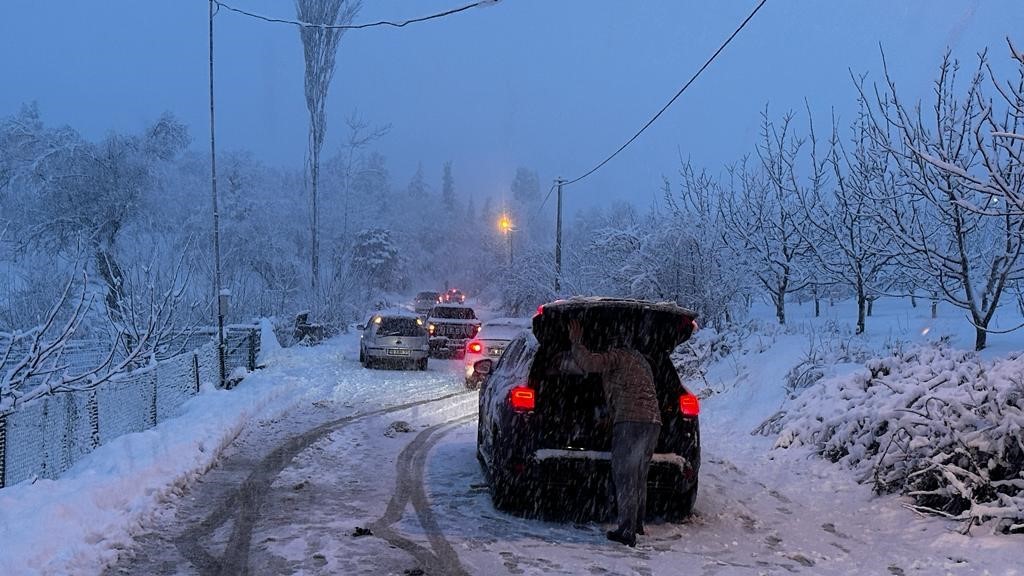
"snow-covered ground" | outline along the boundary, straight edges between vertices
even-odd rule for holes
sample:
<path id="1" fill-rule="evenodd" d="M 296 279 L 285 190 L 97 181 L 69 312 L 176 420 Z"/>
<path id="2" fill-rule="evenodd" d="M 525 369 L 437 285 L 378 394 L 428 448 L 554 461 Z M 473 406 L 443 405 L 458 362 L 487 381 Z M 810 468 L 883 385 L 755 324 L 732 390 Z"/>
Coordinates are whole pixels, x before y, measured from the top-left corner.
<path id="1" fill-rule="evenodd" d="M 941 319 L 932 322 L 925 304 L 913 310 L 903 302 L 879 301 L 864 338 L 852 337 L 852 311 L 848 303 L 825 308 L 825 318 L 810 319 L 811 306 L 791 307 L 789 326 L 782 330 L 766 319 L 729 354 L 710 367 L 702 386 L 712 394 L 702 405 L 703 466 L 696 514 L 686 523 L 652 525 L 635 550 L 606 541 L 602 525 L 561 523 L 513 517 L 493 510 L 474 454 L 476 394 L 462 389 L 460 363 L 433 360 L 427 373 L 363 370 L 356 361 L 356 337 L 343 335 L 318 347 L 279 350 L 266 369 L 251 375 L 234 391 L 206 391 L 192 400 L 183 416 L 144 433 L 126 436 L 97 450 L 61 479 L 0 490 L 0 574 L 230 574 L 248 565 L 251 573 L 354 574 L 531 574 L 1024 574 L 1023 536 L 959 535 L 954 523 L 909 512 L 899 496 L 876 496 L 847 469 L 822 461 L 806 449 L 772 450 L 774 439 L 750 432 L 786 404 L 785 376 L 812 345 L 883 353 L 889 346 L 952 334 L 954 344 L 970 347 L 973 335 L 961 314 L 941 308 Z M 995 357 L 1023 347 L 1024 335 L 993 335 L 986 356 Z M 855 364 L 840 364 L 833 372 L 852 370 Z M 754 314 L 771 319 L 767 309 Z"/>

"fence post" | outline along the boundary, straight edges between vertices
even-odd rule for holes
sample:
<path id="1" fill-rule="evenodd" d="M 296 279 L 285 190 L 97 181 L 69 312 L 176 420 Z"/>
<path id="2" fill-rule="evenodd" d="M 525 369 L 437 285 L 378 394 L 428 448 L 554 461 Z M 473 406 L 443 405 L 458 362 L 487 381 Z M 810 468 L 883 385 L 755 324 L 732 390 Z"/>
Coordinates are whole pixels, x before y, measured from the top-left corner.
<path id="1" fill-rule="evenodd" d="M 6 466 L 6 437 L 7 425 L 6 416 L 0 416 L 0 489 L 5 488 Z"/>
<path id="2" fill-rule="evenodd" d="M 198 394 L 200 390 L 200 382 L 198 358 L 198 353 L 193 351 L 193 373 L 195 385 L 195 393 Z"/>
<path id="3" fill-rule="evenodd" d="M 89 396 L 87 402 L 87 411 L 91 435 L 90 442 L 90 449 L 96 449 L 100 444 L 99 414 L 98 407 L 97 390 L 94 389 L 89 392 Z"/>
<path id="4" fill-rule="evenodd" d="M 157 409 L 157 396 L 159 387 L 157 374 L 159 372 L 154 368 L 152 371 L 152 397 L 150 407 L 150 427 L 154 427 L 158 423 L 157 416 L 158 416 Z"/>
<path id="5" fill-rule="evenodd" d="M 249 331 L 248 361 L 247 369 L 251 372 L 256 369 L 256 349 L 258 340 L 257 337 L 257 331 L 254 329 Z"/>

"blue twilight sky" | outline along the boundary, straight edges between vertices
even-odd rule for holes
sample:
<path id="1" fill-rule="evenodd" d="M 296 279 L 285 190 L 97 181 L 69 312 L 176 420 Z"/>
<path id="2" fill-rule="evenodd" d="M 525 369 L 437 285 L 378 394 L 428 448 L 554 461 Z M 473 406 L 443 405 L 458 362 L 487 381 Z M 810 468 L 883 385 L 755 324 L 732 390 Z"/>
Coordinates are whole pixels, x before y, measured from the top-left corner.
<path id="1" fill-rule="evenodd" d="M 452 160 L 458 194 L 504 196 L 518 165 L 538 170 L 544 191 L 555 176 L 577 177 L 616 148 L 662 106 L 751 10 L 756 0 L 725 1 L 502 0 L 499 4 L 400 29 L 380 28 L 348 32 L 342 41 L 328 106 L 328 154 L 335 152 L 345 131 L 344 118 L 356 110 L 371 123 L 392 123 L 393 129 L 376 147 L 387 156 L 395 187 L 404 187 L 421 161 L 434 190 L 439 189 L 442 162 Z M 882 45 L 901 90 L 915 98 L 926 94 L 946 45 L 969 64 L 978 50 L 990 46 L 995 66 L 1007 70 L 1006 35 L 1024 46 L 1024 0 L 771 0 L 713 65 L 640 140 L 607 167 L 566 192 L 568 210 L 626 199 L 645 206 L 656 194 L 663 175 L 675 175 L 680 154 L 715 169 L 754 149 L 760 113 L 767 103 L 774 117 L 790 109 L 802 110 L 805 96 L 825 128 L 830 108 L 851 119 L 855 99 L 849 70 L 880 76 Z M 1 0 L 0 5 L 0 117 L 15 113 L 22 102 L 37 100 L 48 124 L 70 124 L 88 137 L 97 139 L 109 130 L 137 131 L 167 109 L 189 124 L 198 150 L 208 139 L 208 3 L 204 0 Z M 301 44 L 295 27 L 266 23 L 223 10 L 216 18 L 218 143 L 222 149 L 247 148 L 269 164 L 299 167 L 305 153 L 307 120 L 303 97 Z M 461 5 L 469 0 L 366 0 L 357 21 L 410 18 Z M 267 15 L 294 18 L 292 0 L 228 0 L 230 4 Z"/>

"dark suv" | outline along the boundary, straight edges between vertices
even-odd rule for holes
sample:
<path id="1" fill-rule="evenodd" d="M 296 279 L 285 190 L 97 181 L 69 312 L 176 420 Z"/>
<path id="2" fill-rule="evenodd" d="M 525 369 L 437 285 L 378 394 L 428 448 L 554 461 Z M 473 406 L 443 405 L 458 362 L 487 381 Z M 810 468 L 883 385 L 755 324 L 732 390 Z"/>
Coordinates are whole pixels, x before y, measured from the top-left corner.
<path id="1" fill-rule="evenodd" d="M 700 461 L 699 402 L 682 384 L 668 355 L 691 335 L 696 326 L 695 313 L 674 304 L 604 298 L 576 298 L 544 305 L 532 320 L 532 329 L 511 342 L 498 363 L 492 367 L 489 360 L 480 360 L 475 368 L 491 372 L 482 385 L 480 396 L 477 455 L 490 484 L 492 498 L 497 509 L 516 511 L 537 507 L 541 501 L 568 502 L 568 498 L 588 491 L 591 497 L 578 516 L 610 515 L 610 454 L 612 422 L 598 374 L 582 373 L 572 359 L 567 327 L 570 320 L 579 320 L 583 328 L 584 346 L 593 351 L 607 350 L 612 342 L 641 351 L 650 363 L 655 380 L 663 424 L 648 478 L 648 515 L 677 520 L 689 514 L 696 499 Z"/>

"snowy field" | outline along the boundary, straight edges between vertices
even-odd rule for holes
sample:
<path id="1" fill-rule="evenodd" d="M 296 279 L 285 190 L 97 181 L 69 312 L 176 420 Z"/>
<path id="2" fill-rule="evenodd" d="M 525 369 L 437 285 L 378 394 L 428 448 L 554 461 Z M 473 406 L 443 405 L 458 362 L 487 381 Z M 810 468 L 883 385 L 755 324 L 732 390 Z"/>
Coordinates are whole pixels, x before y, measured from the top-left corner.
<path id="1" fill-rule="evenodd" d="M 432 360 L 427 373 L 365 370 L 357 363 L 357 337 L 344 335 L 318 347 L 284 349 L 270 355 L 268 368 L 251 375 L 233 391 L 207 390 L 192 400 L 184 416 L 101 447 L 61 479 L 14 486 L 0 491 L 0 574 L 200 574 L 249 572 L 263 574 L 468 574 L 757 574 L 1024 575 L 1024 535 L 996 536 L 981 529 L 962 536 L 953 522 L 910 512 L 903 497 L 875 495 L 850 469 L 821 460 L 806 448 L 772 449 L 776 437 L 751 434 L 764 420 L 786 406 L 785 376 L 814 346 L 884 355 L 891 347 L 950 336 L 954 344 L 969 347 L 974 335 L 960 313 L 940 307 L 940 319 L 930 320 L 925 302 L 915 309 L 902 302 L 879 301 L 864 338 L 852 336 L 851 305 L 825 306 L 823 318 L 813 319 L 811 305 L 791 306 L 789 325 L 783 329 L 766 320 L 741 335 L 731 353 L 714 363 L 694 388 L 710 394 L 702 406 L 703 465 L 696 514 L 684 524 L 653 524 L 634 550 L 606 541 L 604 525 L 561 523 L 513 517 L 493 510 L 474 454 L 476 393 L 463 390 L 459 362 Z M 996 358 L 1021 348 L 1023 334 L 993 335 L 984 357 Z M 853 371 L 859 364 L 846 362 L 829 369 L 837 375 Z M 766 308 L 754 316 L 771 318 Z"/>

